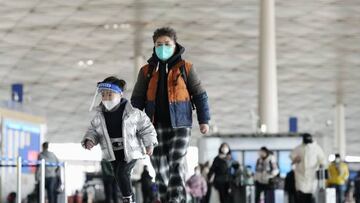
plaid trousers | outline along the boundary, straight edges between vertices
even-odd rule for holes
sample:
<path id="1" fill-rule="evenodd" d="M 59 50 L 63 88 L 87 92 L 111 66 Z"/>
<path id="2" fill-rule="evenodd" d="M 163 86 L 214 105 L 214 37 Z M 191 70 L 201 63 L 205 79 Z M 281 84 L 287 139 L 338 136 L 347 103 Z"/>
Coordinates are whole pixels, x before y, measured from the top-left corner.
<path id="1" fill-rule="evenodd" d="M 156 182 L 158 186 L 159 193 L 160 199 L 162 203 L 181 203 L 186 202 L 185 177 L 185 173 L 184 162 L 187 151 L 189 144 L 191 132 L 191 128 L 157 128 L 158 144 L 154 149 L 153 155 L 151 157 L 151 161 L 156 173 Z"/>

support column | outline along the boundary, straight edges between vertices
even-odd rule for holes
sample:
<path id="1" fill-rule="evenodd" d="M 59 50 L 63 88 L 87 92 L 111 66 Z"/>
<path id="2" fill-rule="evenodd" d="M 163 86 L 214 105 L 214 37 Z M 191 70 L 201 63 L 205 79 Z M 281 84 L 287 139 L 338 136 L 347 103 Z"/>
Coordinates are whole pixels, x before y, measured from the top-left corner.
<path id="1" fill-rule="evenodd" d="M 64 185 L 64 194 L 65 198 L 64 199 L 64 203 L 68 203 L 67 195 L 68 189 L 67 191 L 67 186 L 69 185 L 66 180 L 67 176 L 67 162 L 64 162 L 63 169 L 64 172 L 63 173 L 64 177 L 63 175 Z M 76 199 L 75 201 L 77 201 Z"/>
<path id="2" fill-rule="evenodd" d="M 335 107 L 336 114 L 335 117 L 335 145 L 338 153 L 341 155 L 342 159 L 344 159 L 346 155 L 346 140 L 345 113 L 345 108 L 344 104 L 340 103 L 337 103 Z"/>
<path id="3" fill-rule="evenodd" d="M 138 73 L 140 69 L 144 64 L 145 66 L 145 62 L 146 62 L 141 55 L 137 55 L 136 57 L 135 55 L 134 64 L 134 73 L 135 73 L 134 77 L 134 81 L 138 80 L 137 79 Z"/>
<path id="4" fill-rule="evenodd" d="M 45 160 L 43 159 L 41 159 L 40 164 L 40 193 L 39 202 L 41 203 L 45 203 L 45 191 L 46 193 L 45 188 Z"/>
<path id="5" fill-rule="evenodd" d="M 22 180 L 21 182 L 22 176 L 22 158 L 20 155 L 17 159 L 17 188 L 16 201 L 17 203 L 21 203 L 22 187 L 21 189 L 22 185 Z"/>
<path id="6" fill-rule="evenodd" d="M 260 0 L 260 29 L 259 72 L 259 124 L 262 132 L 269 133 L 278 133 L 278 112 L 277 79 L 276 54 L 275 25 L 275 0 Z"/>
<path id="7" fill-rule="evenodd" d="M 138 73 L 141 66 L 145 65 L 143 58 L 142 52 L 143 38 L 144 29 L 145 23 L 143 22 L 144 4 L 143 6 L 144 3 L 140 1 L 138 3 L 137 0 L 134 4 L 134 18 L 135 20 L 133 24 L 134 28 L 134 81 L 138 80 L 137 79 Z"/>

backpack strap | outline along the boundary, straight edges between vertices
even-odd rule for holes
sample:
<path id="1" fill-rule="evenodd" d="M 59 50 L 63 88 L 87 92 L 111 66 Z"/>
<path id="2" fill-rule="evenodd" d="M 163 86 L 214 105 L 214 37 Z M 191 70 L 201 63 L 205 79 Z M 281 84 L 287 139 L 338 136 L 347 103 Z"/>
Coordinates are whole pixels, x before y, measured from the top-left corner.
<path id="1" fill-rule="evenodd" d="M 180 73 L 184 81 L 188 92 L 189 92 L 191 105 L 193 110 L 195 110 L 195 107 L 192 96 L 189 91 L 188 81 L 187 78 L 188 74 L 186 70 L 186 62 L 183 60 L 182 64 L 180 68 Z"/>

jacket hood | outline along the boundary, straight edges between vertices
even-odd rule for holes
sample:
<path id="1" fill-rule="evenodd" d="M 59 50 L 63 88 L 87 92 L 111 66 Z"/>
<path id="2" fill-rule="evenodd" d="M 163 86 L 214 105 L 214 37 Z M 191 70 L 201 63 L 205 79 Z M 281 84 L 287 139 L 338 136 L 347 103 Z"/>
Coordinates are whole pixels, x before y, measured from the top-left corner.
<path id="1" fill-rule="evenodd" d="M 177 63 L 178 61 L 182 59 L 181 55 L 185 52 L 185 48 L 181 45 L 178 43 L 176 43 L 175 52 L 167 61 L 161 61 L 157 56 L 155 52 L 155 46 L 153 49 L 153 53 L 151 57 L 149 58 L 147 62 L 151 65 L 153 66 L 157 66 L 158 63 L 166 63 L 171 67 Z"/>

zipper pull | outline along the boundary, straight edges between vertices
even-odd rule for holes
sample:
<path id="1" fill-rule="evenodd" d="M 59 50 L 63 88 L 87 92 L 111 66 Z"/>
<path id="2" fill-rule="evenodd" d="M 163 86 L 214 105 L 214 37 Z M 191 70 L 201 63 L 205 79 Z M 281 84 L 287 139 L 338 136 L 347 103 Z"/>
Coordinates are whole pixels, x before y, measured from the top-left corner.
<path id="1" fill-rule="evenodd" d="M 159 62 L 158 62 L 156 67 L 155 72 L 157 72 L 159 68 Z"/>

